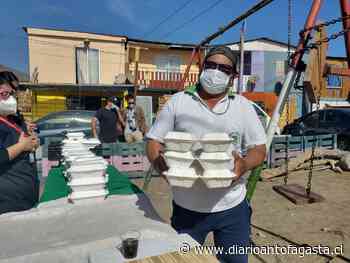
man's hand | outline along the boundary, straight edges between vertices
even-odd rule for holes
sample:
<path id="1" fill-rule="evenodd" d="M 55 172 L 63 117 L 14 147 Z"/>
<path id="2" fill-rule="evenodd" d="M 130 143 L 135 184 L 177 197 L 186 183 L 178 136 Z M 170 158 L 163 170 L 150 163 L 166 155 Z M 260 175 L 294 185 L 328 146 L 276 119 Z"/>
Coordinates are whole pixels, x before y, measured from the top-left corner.
<path id="1" fill-rule="evenodd" d="M 241 177 L 248 169 L 247 170 L 247 165 L 245 161 L 238 153 L 234 152 L 232 153 L 234 160 L 234 174 L 237 176 L 234 178 L 234 182 L 235 181 Z"/>
<path id="2" fill-rule="evenodd" d="M 234 160 L 235 167 L 234 168 L 234 172 L 237 176 L 238 177 L 234 178 L 233 183 L 239 179 L 242 175 L 248 171 L 253 169 L 258 166 L 262 164 L 265 158 L 266 154 L 266 146 L 264 145 L 256 145 L 256 146 L 249 148 L 245 157 L 243 159 L 238 153 L 234 152 L 232 153 Z"/>
<path id="3" fill-rule="evenodd" d="M 160 142 L 153 140 L 148 140 L 146 146 L 146 150 L 147 156 L 149 160 L 152 164 L 155 170 L 168 182 L 167 179 L 163 173 L 163 172 L 168 170 L 169 169 L 165 161 L 163 153 L 164 148 L 162 144 Z"/>
<path id="4" fill-rule="evenodd" d="M 169 168 L 166 163 L 164 157 L 165 156 L 161 153 L 159 153 L 159 156 L 154 160 L 153 164 L 155 169 L 159 174 L 163 176 L 163 172 L 167 171 Z"/>

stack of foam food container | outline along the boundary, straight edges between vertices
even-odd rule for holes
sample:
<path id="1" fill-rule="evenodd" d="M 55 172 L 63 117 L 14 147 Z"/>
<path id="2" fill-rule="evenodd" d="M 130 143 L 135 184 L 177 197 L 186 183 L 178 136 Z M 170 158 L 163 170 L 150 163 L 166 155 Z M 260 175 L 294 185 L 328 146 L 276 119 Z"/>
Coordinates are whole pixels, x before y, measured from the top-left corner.
<path id="1" fill-rule="evenodd" d="M 83 134 L 77 133 L 71 134 L 69 133 L 65 136 L 68 138 L 63 141 L 64 145 L 63 144 L 62 154 L 64 158 L 64 164 L 66 168 L 66 175 L 68 179 L 68 184 L 72 191 L 69 197 L 69 202 L 75 203 L 81 200 L 94 198 L 95 199 L 103 199 L 107 196 L 108 192 L 106 189 L 106 185 L 108 182 L 108 177 L 105 173 L 107 166 L 107 162 L 101 157 L 95 156 L 89 149 L 101 143 L 96 139 L 85 139 Z"/>
<path id="2" fill-rule="evenodd" d="M 234 176 L 233 172 L 234 164 L 232 153 L 228 152 L 232 143 L 232 139 L 225 133 L 210 133 L 205 135 L 201 138 L 200 142 L 202 146 L 203 150 L 199 157 L 199 161 L 203 167 L 204 171 L 202 179 L 204 181 L 208 188 L 212 188 L 229 187 L 232 183 Z"/>
<path id="3" fill-rule="evenodd" d="M 231 184 L 234 177 L 233 170 L 233 158 L 228 154 L 228 150 L 232 141 L 226 133 L 212 133 L 204 135 L 200 140 L 198 140 L 188 133 L 178 132 L 169 132 L 164 139 L 166 148 L 165 157 L 169 170 L 165 174 L 170 184 L 173 186 L 191 188 L 199 179 L 209 188 L 216 188 L 229 187 Z M 201 143 L 202 152 L 197 156 L 197 151 L 193 153 L 192 148 L 194 143 Z"/>

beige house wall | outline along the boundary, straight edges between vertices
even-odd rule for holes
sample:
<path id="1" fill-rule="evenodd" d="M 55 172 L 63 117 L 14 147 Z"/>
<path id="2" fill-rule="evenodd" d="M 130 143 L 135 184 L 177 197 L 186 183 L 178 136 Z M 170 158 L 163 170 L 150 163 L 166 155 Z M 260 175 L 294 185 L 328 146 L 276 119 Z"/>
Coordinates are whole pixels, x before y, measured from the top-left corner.
<path id="1" fill-rule="evenodd" d="M 36 67 L 38 71 L 38 83 L 56 83 L 60 84 L 67 83 L 76 83 L 76 47 L 84 47 L 84 41 L 88 40 L 90 48 L 98 49 L 100 56 L 100 84 L 113 84 L 116 75 L 125 73 L 126 54 L 125 47 L 126 38 L 113 36 L 101 35 L 86 33 L 58 31 L 53 30 L 31 29 L 27 29 L 28 34 L 29 58 L 30 76 Z"/>

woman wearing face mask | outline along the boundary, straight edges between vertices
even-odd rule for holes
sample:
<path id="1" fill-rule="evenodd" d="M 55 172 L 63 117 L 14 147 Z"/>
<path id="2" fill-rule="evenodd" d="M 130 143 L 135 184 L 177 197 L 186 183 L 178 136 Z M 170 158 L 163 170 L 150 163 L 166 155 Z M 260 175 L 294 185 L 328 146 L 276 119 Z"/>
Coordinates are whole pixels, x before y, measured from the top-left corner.
<path id="1" fill-rule="evenodd" d="M 224 248 L 226 253 L 218 256 L 221 262 L 248 262 L 247 254 L 234 255 L 234 248 L 249 246 L 250 224 L 251 213 L 249 204 L 245 199 L 246 189 L 243 174 L 259 165 L 264 161 L 266 152 L 266 137 L 264 129 L 253 107 L 248 100 L 241 96 L 233 94 L 231 89 L 234 78 L 237 74 L 236 69 L 236 59 L 232 51 L 227 47 L 214 47 L 205 57 L 200 75 L 198 84 L 172 96 L 163 108 L 154 124 L 146 136 L 148 138 L 147 153 L 149 160 L 160 174 L 168 169 L 162 156 L 164 138 L 169 131 L 180 131 L 190 133 L 195 137 L 199 139 L 207 133 L 226 133 L 233 139 L 230 150 L 234 158 L 234 165 L 233 172 L 235 176 L 230 187 L 210 189 L 202 183 L 196 183 L 190 188 L 172 187 L 173 197 L 173 214 L 171 220 L 172 226 L 180 233 L 186 233 L 190 235 L 202 245 L 208 233 L 213 231 L 215 246 Z M 243 143 L 248 150 L 244 159 L 237 154 L 241 149 Z M 195 152 L 200 151 L 200 145 L 195 144 L 193 148 Z"/>
<path id="2" fill-rule="evenodd" d="M 28 135 L 26 124 L 21 116 L 17 113 L 17 103 L 15 95 L 16 87 L 11 79 L 9 79 L 9 72 L 0 72 L 0 168 L 0 214 L 13 211 L 19 211 L 32 208 L 38 202 L 39 186 L 39 182 L 37 177 L 35 164 L 30 156 L 31 152 L 35 150 L 38 144 L 38 139 L 33 135 Z"/>

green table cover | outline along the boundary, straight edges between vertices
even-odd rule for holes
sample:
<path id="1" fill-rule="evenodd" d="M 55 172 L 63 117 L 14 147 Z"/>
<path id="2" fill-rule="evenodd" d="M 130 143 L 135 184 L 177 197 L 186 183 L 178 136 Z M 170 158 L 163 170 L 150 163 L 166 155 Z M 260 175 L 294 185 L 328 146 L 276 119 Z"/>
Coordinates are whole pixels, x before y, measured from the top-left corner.
<path id="1" fill-rule="evenodd" d="M 71 191 L 69 186 L 67 184 L 66 178 L 63 174 L 64 170 L 64 166 L 59 166 L 51 169 L 48 175 L 45 185 L 44 191 L 40 199 L 39 203 L 47 202 L 68 196 Z M 108 192 L 109 190 L 109 195 L 125 195 L 139 193 L 143 193 L 140 189 L 129 180 L 127 174 L 119 172 L 113 165 L 109 165 L 106 172 L 109 176 L 109 180 L 107 186 Z"/>

